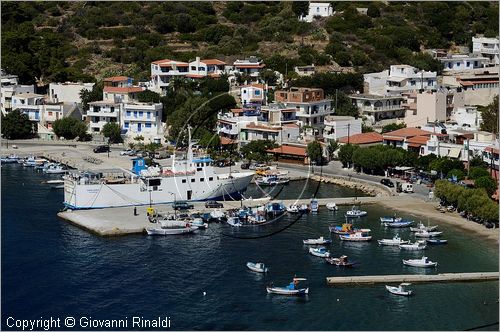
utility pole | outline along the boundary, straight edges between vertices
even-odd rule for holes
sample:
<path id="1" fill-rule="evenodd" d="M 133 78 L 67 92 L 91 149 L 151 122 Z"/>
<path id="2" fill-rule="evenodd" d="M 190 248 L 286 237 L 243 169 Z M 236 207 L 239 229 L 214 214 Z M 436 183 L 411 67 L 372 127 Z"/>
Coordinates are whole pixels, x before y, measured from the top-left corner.
<path id="1" fill-rule="evenodd" d="M 338 89 L 336 89 L 335 92 L 335 112 L 337 112 L 337 101 Z"/>
<path id="2" fill-rule="evenodd" d="M 469 138 L 467 138 L 466 148 L 467 150 L 467 175 L 469 178 L 470 170 L 470 161 L 469 154 L 470 156 L 469 143 Z"/>
<path id="3" fill-rule="evenodd" d="M 350 144 L 350 123 L 347 125 L 348 129 L 348 140 L 347 144 Z"/>

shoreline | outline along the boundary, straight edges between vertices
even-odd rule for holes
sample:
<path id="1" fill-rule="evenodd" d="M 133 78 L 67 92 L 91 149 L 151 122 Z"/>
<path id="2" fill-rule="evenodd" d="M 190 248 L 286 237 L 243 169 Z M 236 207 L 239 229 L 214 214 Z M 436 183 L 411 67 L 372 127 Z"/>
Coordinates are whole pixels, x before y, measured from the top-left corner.
<path id="1" fill-rule="evenodd" d="M 426 217 L 436 220 L 436 221 L 459 227 L 460 229 L 474 233 L 478 235 L 492 243 L 499 243 L 500 228 L 493 229 L 489 229 L 482 225 L 465 219 L 455 212 L 451 212 L 441 213 L 435 209 L 437 202 L 429 202 L 418 199 L 414 199 L 407 197 L 403 198 L 386 200 L 381 200 L 377 203 L 385 207 L 408 214 L 417 216 Z"/>

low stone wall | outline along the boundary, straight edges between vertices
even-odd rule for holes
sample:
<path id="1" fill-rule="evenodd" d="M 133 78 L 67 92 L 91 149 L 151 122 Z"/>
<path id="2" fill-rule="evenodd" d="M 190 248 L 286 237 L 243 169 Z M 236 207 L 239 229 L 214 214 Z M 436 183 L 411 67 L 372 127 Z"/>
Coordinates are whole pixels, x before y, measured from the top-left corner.
<path id="1" fill-rule="evenodd" d="M 369 195 L 378 197 L 383 196 L 394 196 L 393 192 L 388 188 L 384 186 L 377 183 L 371 182 L 356 178 L 351 177 L 350 179 L 347 177 L 340 176 L 322 175 L 324 176 L 312 175 L 311 179 L 322 182 L 336 184 L 345 187 L 359 190 Z"/>

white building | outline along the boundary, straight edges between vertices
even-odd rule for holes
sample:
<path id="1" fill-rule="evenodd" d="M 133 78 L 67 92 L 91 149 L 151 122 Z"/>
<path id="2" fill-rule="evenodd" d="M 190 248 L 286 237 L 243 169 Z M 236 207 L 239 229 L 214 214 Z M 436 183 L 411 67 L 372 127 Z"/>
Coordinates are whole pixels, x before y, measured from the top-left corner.
<path id="1" fill-rule="evenodd" d="M 473 49 L 473 53 L 481 54 L 481 56 L 486 57 L 490 60 L 490 64 L 495 65 L 500 65 L 499 56 L 499 38 L 472 37 Z"/>
<path id="2" fill-rule="evenodd" d="M 196 60 L 192 62 L 189 62 L 189 70 L 185 77 L 197 79 L 196 78 L 210 77 L 217 78 L 226 72 L 226 63 L 220 60 L 216 59 L 204 59 L 202 60 L 198 57 L 196 57 Z"/>
<path id="3" fill-rule="evenodd" d="M 464 127 L 478 130 L 482 122 L 482 113 L 474 106 L 465 106 L 463 107 L 459 107 L 453 111 L 451 115 L 450 120 L 454 123 L 459 127 Z"/>
<path id="4" fill-rule="evenodd" d="M 266 92 L 264 84 L 251 84 L 249 85 L 244 85 L 240 87 L 240 94 L 241 102 L 243 107 L 249 107 L 253 106 L 258 107 L 265 104 L 265 92 Z"/>
<path id="5" fill-rule="evenodd" d="M 443 58 L 439 58 L 439 61 L 441 61 L 444 67 L 443 72 L 456 72 L 467 71 L 473 69 L 485 67 L 491 61 L 487 57 L 468 55 L 450 55 Z"/>
<path id="6" fill-rule="evenodd" d="M 39 94 L 31 93 L 16 93 L 12 98 L 12 110 L 18 110 L 22 113 L 27 114 L 30 120 L 38 122 L 42 121 L 42 116 L 44 100 L 44 96 Z"/>
<path id="7" fill-rule="evenodd" d="M 285 143 L 298 142 L 300 130 L 298 125 L 294 124 L 285 124 L 281 126 L 271 126 L 265 123 L 249 123 L 244 126 L 241 131 L 240 135 L 239 140 L 243 145 L 251 141 L 256 140 L 270 140 L 275 142 L 279 144 Z"/>
<path id="8" fill-rule="evenodd" d="M 227 113 L 218 113 L 217 129 L 218 135 L 227 142 L 231 141 L 231 142 L 235 143 L 239 140 L 241 131 L 247 124 L 252 123 L 256 124 L 259 120 L 259 114 L 255 112 L 250 113 L 246 112 L 242 109 L 231 109 L 231 111 Z"/>
<path id="9" fill-rule="evenodd" d="M 115 123 L 120 124 L 120 116 L 122 104 L 111 101 L 97 101 L 89 103 L 89 109 L 84 117 L 88 121 L 89 125 L 89 131 L 92 133 L 101 133 L 103 128 L 105 124 L 110 123 Z"/>
<path id="10" fill-rule="evenodd" d="M 110 101 L 118 103 L 125 102 L 125 103 L 137 100 L 137 94 L 145 90 L 143 87 L 132 86 L 128 87 L 124 87 L 104 86 L 103 89 L 103 100 Z"/>
<path id="11" fill-rule="evenodd" d="M 310 2 L 309 5 L 309 10 L 307 15 L 305 16 L 299 17 L 299 20 L 311 23 L 313 21 L 315 17 L 327 17 L 332 16 L 334 12 L 333 9 L 332 5 L 328 2 Z"/>
<path id="12" fill-rule="evenodd" d="M 176 61 L 167 59 L 155 61 L 151 63 L 151 80 L 153 88 L 155 92 L 164 94 L 170 82 L 170 80 L 176 77 L 184 77 L 188 74 L 189 70 L 189 64 L 185 62 Z"/>
<path id="13" fill-rule="evenodd" d="M 356 119 L 350 116 L 327 116 L 324 123 L 325 125 L 323 136 L 328 141 L 332 140 L 336 141 L 343 137 L 350 136 L 362 133 L 362 121 L 360 118 Z"/>
<path id="14" fill-rule="evenodd" d="M 1 111 L 4 115 L 12 110 L 12 98 L 15 94 L 28 93 L 34 93 L 35 89 L 34 85 L 22 85 L 18 84 L 18 75 L 8 75 L 1 71 L 1 84 L 0 103 Z"/>
<path id="15" fill-rule="evenodd" d="M 408 65 L 392 65 L 389 70 L 385 70 L 378 73 L 374 73 L 364 74 L 364 90 L 365 94 L 380 95 L 398 95 L 404 92 L 423 89 L 424 90 L 435 90 L 437 87 L 437 72 L 432 72 L 424 71 Z"/>
<path id="16" fill-rule="evenodd" d="M 404 118 L 405 111 L 403 105 L 405 98 L 400 95 L 388 96 L 365 94 L 354 94 L 349 96 L 353 103 L 358 109 L 361 115 L 365 117 L 367 123 L 371 126 L 376 126 L 388 121 L 392 123 L 396 120 Z"/>
<path id="17" fill-rule="evenodd" d="M 253 81 L 257 81 L 261 72 L 265 67 L 264 61 L 254 56 L 252 56 L 247 59 L 241 60 L 236 60 L 233 64 L 233 73 L 238 73 L 242 75 L 249 75 Z"/>
<path id="18" fill-rule="evenodd" d="M 49 98 L 50 102 L 57 103 L 61 102 L 64 103 L 75 103 L 80 104 L 81 102 L 80 94 L 82 90 L 91 91 L 95 83 L 80 83 L 66 82 L 64 83 L 49 83 Z"/>
<path id="19" fill-rule="evenodd" d="M 121 128 L 123 129 L 123 133 L 131 138 L 140 135 L 153 141 L 161 141 L 163 132 L 162 121 L 162 103 L 149 103 L 129 102 L 123 104 L 121 112 L 122 112 L 122 116 L 120 118 Z"/>
<path id="20" fill-rule="evenodd" d="M 491 67 L 476 69 L 470 72 L 465 73 L 461 73 L 457 75 L 446 75 L 442 77 L 443 85 L 462 89 L 464 92 L 464 101 L 466 105 L 475 105 L 486 106 L 491 103 L 496 95 L 498 95 L 499 81 L 499 66 Z"/>
<path id="21" fill-rule="evenodd" d="M 294 71 L 300 76 L 311 76 L 315 74 L 315 67 L 313 63 L 312 65 L 306 66 L 298 66 L 294 67 Z"/>

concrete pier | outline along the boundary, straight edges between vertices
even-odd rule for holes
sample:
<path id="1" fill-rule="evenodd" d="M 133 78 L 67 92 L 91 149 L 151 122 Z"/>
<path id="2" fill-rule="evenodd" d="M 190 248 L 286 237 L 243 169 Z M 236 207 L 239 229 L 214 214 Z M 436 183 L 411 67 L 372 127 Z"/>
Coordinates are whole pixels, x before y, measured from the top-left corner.
<path id="1" fill-rule="evenodd" d="M 327 277 L 326 280 L 328 285 L 346 286 L 349 285 L 363 285 L 381 283 L 401 283 L 405 282 L 414 283 L 441 282 L 457 282 L 484 281 L 499 280 L 499 272 L 475 272 L 473 273 L 446 273 L 434 275 L 386 275 L 364 276 L 338 277 Z"/>

